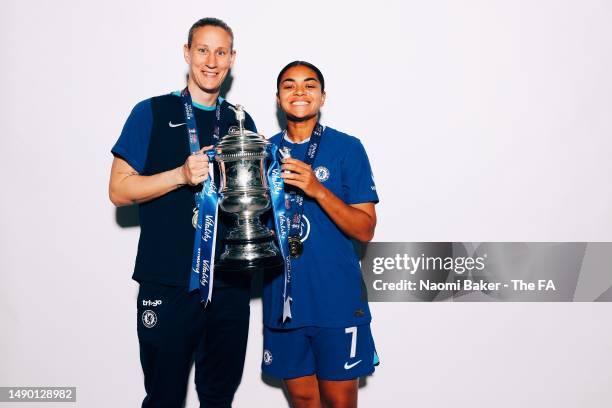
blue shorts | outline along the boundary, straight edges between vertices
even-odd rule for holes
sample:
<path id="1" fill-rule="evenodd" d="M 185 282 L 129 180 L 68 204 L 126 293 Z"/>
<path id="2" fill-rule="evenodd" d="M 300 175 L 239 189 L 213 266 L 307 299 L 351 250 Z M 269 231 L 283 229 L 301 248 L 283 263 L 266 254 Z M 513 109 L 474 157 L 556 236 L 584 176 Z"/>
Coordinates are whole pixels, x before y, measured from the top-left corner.
<path id="1" fill-rule="evenodd" d="M 378 361 L 369 324 L 344 328 L 323 328 L 311 326 L 288 330 L 264 328 L 264 348 L 262 364 L 262 371 L 266 374 L 277 378 L 288 379 L 311 375 L 315 374 L 321 380 L 350 380 L 373 373 Z"/>

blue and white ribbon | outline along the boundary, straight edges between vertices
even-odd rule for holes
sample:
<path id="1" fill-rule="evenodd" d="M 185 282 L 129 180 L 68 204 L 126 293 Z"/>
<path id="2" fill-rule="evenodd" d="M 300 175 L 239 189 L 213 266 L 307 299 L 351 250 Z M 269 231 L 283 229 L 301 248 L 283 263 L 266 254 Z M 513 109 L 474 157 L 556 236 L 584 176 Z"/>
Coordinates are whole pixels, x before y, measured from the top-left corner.
<path id="1" fill-rule="evenodd" d="M 214 259 L 215 251 L 219 196 L 217 187 L 214 181 L 214 161 L 215 153 L 213 149 L 206 152 L 209 162 L 209 173 L 201 191 L 195 194 L 195 204 L 198 215 L 195 230 L 192 264 L 189 282 L 189 292 L 199 289 L 201 301 L 207 306 L 212 297 L 214 270 Z M 186 87 L 181 93 L 191 154 L 199 154 L 200 146 L 196 123 L 191 96 Z M 213 136 L 215 144 L 219 139 L 222 100 L 218 99 L 217 104 Z"/>
<path id="2" fill-rule="evenodd" d="M 300 190 L 296 189 L 292 189 L 288 194 L 289 211 L 287 212 L 287 216 L 290 220 L 289 225 L 289 235 L 299 239 L 301 234 L 301 222 L 304 210 L 304 193 Z M 314 163 L 320 145 L 323 132 L 325 128 L 318 121 L 315 127 L 314 127 L 310 137 L 307 149 L 306 156 L 303 161 L 306 164 L 312 166 Z M 283 148 L 285 140 L 282 136 L 279 149 Z"/>
<path id="3" fill-rule="evenodd" d="M 278 155 L 278 145 L 271 143 L 268 147 L 271 159 L 271 163 L 267 173 L 269 187 L 270 191 L 276 230 L 278 236 L 279 246 L 284 262 L 283 310 L 282 321 L 284 324 L 286 320 L 291 318 L 291 304 L 292 300 L 291 293 L 292 282 L 291 265 L 291 260 L 288 243 L 289 233 L 289 225 L 290 221 L 287 217 L 285 203 L 284 179 L 281 176 L 281 164 Z"/>
<path id="4" fill-rule="evenodd" d="M 200 289 L 201 302 L 204 302 L 206 307 L 211 300 L 212 295 L 214 272 L 214 261 L 218 212 L 218 203 L 219 197 L 217 188 L 214 182 L 214 176 L 213 165 L 210 163 L 208 177 L 203 187 L 202 192 L 197 194 L 197 200 L 198 218 L 195 233 L 192 263 L 189 286 L 189 291 Z M 210 161 L 214 160 L 215 153 L 211 150 L 206 152 Z"/>

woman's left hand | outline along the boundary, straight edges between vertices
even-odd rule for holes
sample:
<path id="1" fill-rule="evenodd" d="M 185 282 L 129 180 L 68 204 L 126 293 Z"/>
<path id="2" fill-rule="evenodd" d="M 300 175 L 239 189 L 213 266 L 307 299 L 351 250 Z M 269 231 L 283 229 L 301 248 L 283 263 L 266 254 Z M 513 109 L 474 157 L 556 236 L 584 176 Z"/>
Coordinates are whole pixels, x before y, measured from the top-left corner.
<path id="1" fill-rule="evenodd" d="M 292 158 L 288 158 L 283 160 L 281 177 L 284 179 L 285 183 L 299 188 L 307 195 L 315 199 L 319 199 L 325 192 L 325 188 L 318 180 L 311 166 L 299 160 Z M 286 173 L 285 170 L 291 171 Z"/>

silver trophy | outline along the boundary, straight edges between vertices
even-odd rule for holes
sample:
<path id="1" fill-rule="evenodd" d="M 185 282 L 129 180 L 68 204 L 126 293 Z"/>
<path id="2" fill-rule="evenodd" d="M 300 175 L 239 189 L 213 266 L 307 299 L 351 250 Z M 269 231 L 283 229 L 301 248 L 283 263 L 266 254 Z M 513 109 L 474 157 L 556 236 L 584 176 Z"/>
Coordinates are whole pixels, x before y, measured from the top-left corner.
<path id="1" fill-rule="evenodd" d="M 244 129 L 245 113 L 241 105 L 236 105 L 235 112 L 239 126 L 230 128 L 228 135 L 224 136 L 217 145 L 215 158 L 220 168 L 220 198 L 219 205 L 222 210 L 233 215 L 236 221 L 235 226 L 230 230 L 225 238 L 225 248 L 214 266 L 217 271 L 237 271 L 252 272 L 258 269 L 279 269 L 283 267 L 283 258 L 275 243 L 274 232 L 264 226 L 258 217 L 271 208 L 271 200 L 266 175 L 267 141 L 263 136 Z"/>

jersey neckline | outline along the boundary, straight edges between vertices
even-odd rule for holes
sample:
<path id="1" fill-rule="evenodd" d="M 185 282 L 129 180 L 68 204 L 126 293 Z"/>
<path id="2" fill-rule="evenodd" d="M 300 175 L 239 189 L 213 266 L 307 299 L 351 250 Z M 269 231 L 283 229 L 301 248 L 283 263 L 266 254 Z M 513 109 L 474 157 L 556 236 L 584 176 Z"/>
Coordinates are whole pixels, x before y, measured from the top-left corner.
<path id="1" fill-rule="evenodd" d="M 213 111 L 215 110 L 217 105 L 212 106 L 208 106 L 192 101 L 193 106 L 201 110 L 208 111 Z M 175 96 L 180 97 L 181 95 L 181 91 L 174 91 L 170 93 Z M 224 98 L 220 96 L 219 96 L 217 100 L 219 101 L 217 103 L 221 104 L 224 100 Z"/>

